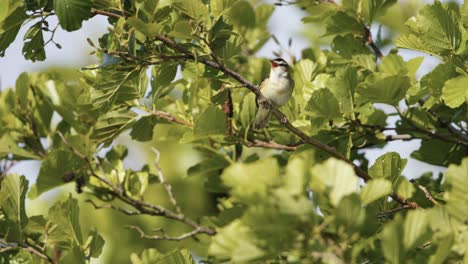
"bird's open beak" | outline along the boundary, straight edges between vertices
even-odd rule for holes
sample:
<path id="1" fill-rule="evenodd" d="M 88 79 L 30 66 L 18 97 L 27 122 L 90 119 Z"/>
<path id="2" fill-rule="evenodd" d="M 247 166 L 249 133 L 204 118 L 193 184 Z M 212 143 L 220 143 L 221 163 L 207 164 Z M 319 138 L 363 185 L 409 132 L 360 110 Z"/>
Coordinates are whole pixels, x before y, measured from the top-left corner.
<path id="1" fill-rule="evenodd" d="M 279 65 L 273 61 L 275 60 L 270 60 L 270 62 L 273 68 L 277 67 Z"/>

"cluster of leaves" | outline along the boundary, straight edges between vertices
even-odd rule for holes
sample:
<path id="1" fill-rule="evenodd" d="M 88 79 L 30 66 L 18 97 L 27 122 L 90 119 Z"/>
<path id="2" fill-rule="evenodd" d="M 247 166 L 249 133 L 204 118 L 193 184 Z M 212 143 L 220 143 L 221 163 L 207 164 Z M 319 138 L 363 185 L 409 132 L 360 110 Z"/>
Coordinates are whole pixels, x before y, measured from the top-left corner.
<path id="1" fill-rule="evenodd" d="M 56 254 L 61 255 L 61 260 L 70 263 L 81 263 L 91 257 L 96 258 L 101 254 L 104 243 L 103 239 L 95 230 L 90 232 L 86 237 L 83 237 L 79 220 L 79 209 L 77 200 L 71 197 L 64 201 L 59 201 L 54 204 L 50 208 L 47 218 L 42 215 L 37 215 L 28 217 L 26 213 L 25 203 L 25 199 L 28 188 L 28 182 L 25 177 L 14 174 L 10 174 L 3 178 L 1 183 L 2 189 L 0 193 L 0 206 L 1 210 L 0 219 L 2 236 L 1 241 L 2 254 L 0 256 L 1 263 L 36 263 L 35 258 L 41 258 L 49 263 L 53 260 L 48 256 Z"/>
<path id="2" fill-rule="evenodd" d="M 0 92 L 0 157 L 4 160 L 42 160 L 36 184 L 29 191 L 30 199 L 70 181 L 75 181 L 79 193 L 84 188 L 104 202 L 113 204 L 116 197 L 137 209 L 139 214 L 166 215 L 140 206 L 148 199 L 147 186 L 161 184 L 153 174 L 157 168 L 148 164 L 139 171 L 124 169 L 127 148 L 113 144 L 121 133 L 128 130 L 133 140 L 147 142 L 153 139 L 197 146 L 202 160 L 187 170 L 188 177 L 203 181 L 206 191 L 219 197 L 215 216 L 196 216 L 216 231 L 209 240 L 203 240 L 207 261 L 217 262 L 229 260 L 236 262 L 284 260 L 302 262 L 398 262 L 437 263 L 466 259 L 468 189 L 467 127 L 468 73 L 467 63 L 468 5 L 434 3 L 423 8 L 406 23 L 407 29 L 396 41 L 397 47 L 417 50 L 438 56 L 442 63 L 418 81 L 415 75 L 424 58 L 420 57 L 405 61 L 395 50 L 384 57 L 372 38 L 369 27 L 387 13 L 395 1 L 375 0 L 343 1 L 342 5 L 329 1 L 296 1 L 308 14 L 303 20 L 307 26 L 322 25 L 331 41 L 331 50 L 305 49 L 299 62 L 292 65 L 296 84 L 293 97 L 281 110 L 295 127 L 339 152 L 349 161 L 357 161 L 369 178 L 363 185 L 352 166 L 332 153 L 305 145 L 281 123 L 273 120 L 263 134 L 251 129 L 256 110 L 254 94 L 238 86 L 238 79 L 228 69 L 233 69 L 252 83 L 258 83 L 269 71 L 268 61 L 253 56 L 271 38 L 266 25 L 274 9 L 270 4 L 253 5 L 245 0 L 122 1 L 118 0 L 3 1 L 0 7 L 0 51 L 2 56 L 23 25 L 32 23 L 24 38 L 23 56 L 32 61 L 46 59 L 43 32 L 53 32 L 47 22 L 49 17 L 57 16 L 60 28 L 69 31 L 80 29 L 83 21 L 95 15 L 108 15 L 109 31 L 95 43 L 90 42 L 102 63 L 79 71 L 50 70 L 39 73 L 22 73 L 14 88 Z M 73 198 L 52 206 L 48 216 L 26 216 L 24 203 L 28 186 L 23 177 L 2 173 L 0 196 L 0 247 L 12 247 L 0 253 L 3 259 L 48 257 L 59 250 L 59 261 L 80 263 L 101 253 L 104 240 L 95 230 L 84 240 L 78 222 L 78 204 Z M 421 176 L 411 183 L 401 174 L 407 162 L 394 152 L 380 156 L 370 168 L 362 149 L 384 146 L 392 137 L 385 134 L 389 114 L 376 107 L 375 103 L 388 104 L 399 118 L 393 131 L 407 139 L 421 139 L 421 146 L 411 156 L 426 163 L 448 167 L 444 177 Z M 162 254 L 148 248 L 140 255 L 132 254 L 131 263 L 193 263 L 190 254 L 183 250 Z M 403 210 L 408 208 L 387 198 L 394 193 L 427 209 Z M 251 146 L 278 147 L 292 151 L 269 151 Z M 41 255 L 27 250 L 31 246 Z M 173 219 L 186 219 L 175 214 Z"/>

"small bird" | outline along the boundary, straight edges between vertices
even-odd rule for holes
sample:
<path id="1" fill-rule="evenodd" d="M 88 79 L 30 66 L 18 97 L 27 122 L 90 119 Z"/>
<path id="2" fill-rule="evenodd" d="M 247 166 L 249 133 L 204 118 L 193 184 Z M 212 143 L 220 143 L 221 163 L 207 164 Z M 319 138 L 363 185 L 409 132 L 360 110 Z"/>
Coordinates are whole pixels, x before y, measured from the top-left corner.
<path id="1" fill-rule="evenodd" d="M 271 113 L 271 102 L 276 107 L 282 107 L 290 98 L 294 88 L 294 82 L 290 75 L 290 69 L 288 64 L 283 58 L 274 58 L 276 59 L 270 60 L 271 64 L 270 74 L 260 83 L 259 88 L 264 97 L 269 100 L 269 102 L 264 100 L 257 100 L 258 111 L 254 123 L 254 129 L 263 129 L 268 124 Z"/>

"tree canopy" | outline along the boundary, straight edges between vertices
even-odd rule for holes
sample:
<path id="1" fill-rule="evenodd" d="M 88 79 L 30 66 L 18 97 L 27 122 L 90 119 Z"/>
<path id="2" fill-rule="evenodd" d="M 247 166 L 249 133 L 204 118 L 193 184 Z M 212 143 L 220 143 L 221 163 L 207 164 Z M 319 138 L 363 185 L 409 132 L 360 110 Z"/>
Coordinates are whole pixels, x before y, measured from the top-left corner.
<path id="1" fill-rule="evenodd" d="M 468 78 L 468 4 L 434 2 L 426 5 L 411 1 L 397 3 L 393 0 L 293 0 L 278 0 L 272 3 L 242 0 L 5 0 L 0 3 L 0 56 L 8 56 L 8 48 L 15 39 L 23 38 L 23 58 L 34 62 L 47 60 L 45 46 L 54 45 L 59 49 L 68 43 L 57 43 L 54 38 L 56 30 L 76 31 L 93 16 L 107 17 L 108 31 L 97 41 L 83 40 L 83 45 L 91 46 L 100 63 L 80 68 L 51 68 L 36 72 L 25 72 L 18 76 L 15 87 L 0 90 L 0 263 L 88 263 L 98 259 L 111 263 L 218 263 L 222 262 L 303 263 L 459 263 L 468 261 L 468 128 L 467 124 Z M 268 60 L 255 55 L 272 38 L 280 49 L 276 53 L 290 62 L 296 84 L 292 97 L 284 107 L 273 109 L 273 117 L 265 131 L 253 130 L 257 98 L 264 98 L 256 87 L 271 69 Z M 302 50 L 298 59 L 289 52 L 290 43 L 280 43 L 267 24 L 274 10 L 294 5 L 305 12 L 301 25 L 313 44 Z M 422 172 L 418 175 L 402 175 L 408 161 L 396 152 L 387 152 L 371 164 L 365 156 L 366 150 L 384 147 L 394 140 L 422 142 L 410 156 L 425 163 L 445 167 L 446 171 L 438 175 Z M 39 196 L 71 183 L 75 191 L 67 190 L 58 200 L 46 205 L 47 213 L 34 215 L 28 207 Z M 423 62 L 423 56 L 405 60 L 399 53 L 402 49 L 418 51 L 438 58 L 438 65 L 419 79 L 416 74 Z M 30 184 L 24 176 L 10 172 L 11 167 L 26 160 L 41 161 L 35 184 Z M 138 143 L 144 150 L 143 167 L 128 166 L 128 146 Z M 18 36 L 21 28 L 28 28 L 23 36 Z M 188 169 L 181 164 L 191 159 Z M 56 16 L 58 25 L 50 23 Z"/>

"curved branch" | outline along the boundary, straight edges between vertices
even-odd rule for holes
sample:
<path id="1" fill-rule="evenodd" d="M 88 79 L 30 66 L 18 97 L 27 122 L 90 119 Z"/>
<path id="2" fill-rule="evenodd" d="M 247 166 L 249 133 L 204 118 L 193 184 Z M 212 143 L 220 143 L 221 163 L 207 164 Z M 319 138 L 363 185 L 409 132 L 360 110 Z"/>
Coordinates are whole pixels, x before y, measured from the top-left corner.
<path id="1" fill-rule="evenodd" d="M 200 234 L 204 233 L 203 231 L 197 228 L 193 229 L 193 230 L 186 233 L 184 233 L 178 236 L 168 236 L 163 229 L 159 229 L 153 230 L 161 233 L 161 235 L 150 235 L 146 233 L 138 226 L 127 226 L 128 229 L 130 229 L 134 230 L 138 232 L 141 238 L 143 238 L 153 240 L 161 240 L 176 241 L 180 241 L 190 237 L 193 237 Z"/>
<path id="2" fill-rule="evenodd" d="M 16 243 L 8 242 L 1 238 L 0 239 L 0 253 L 5 251 L 12 250 L 24 250 L 29 252 L 50 263 L 54 263 L 53 259 L 40 249 L 34 246 L 27 243 Z"/>
<path id="3" fill-rule="evenodd" d="M 108 189 L 109 193 L 125 203 L 133 207 L 137 211 L 130 211 L 111 206 L 107 207 L 128 214 L 144 214 L 154 216 L 159 216 L 175 220 L 193 228 L 193 229 L 197 229 L 199 234 L 215 235 L 216 231 L 209 227 L 202 226 L 193 220 L 189 218 L 184 214 L 180 212 L 175 212 L 159 205 L 152 204 L 142 200 L 136 199 L 126 194 L 124 190 L 118 186 L 116 186 L 107 179 L 98 174 L 95 169 L 89 158 L 70 145 L 63 135 L 59 131 L 57 134 L 59 135 L 65 145 L 77 156 L 85 162 L 91 175 L 103 183 Z M 96 165 L 103 170 L 96 156 Z M 100 208 L 104 208 L 102 205 Z"/>

